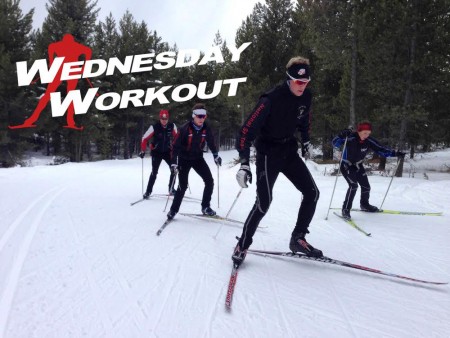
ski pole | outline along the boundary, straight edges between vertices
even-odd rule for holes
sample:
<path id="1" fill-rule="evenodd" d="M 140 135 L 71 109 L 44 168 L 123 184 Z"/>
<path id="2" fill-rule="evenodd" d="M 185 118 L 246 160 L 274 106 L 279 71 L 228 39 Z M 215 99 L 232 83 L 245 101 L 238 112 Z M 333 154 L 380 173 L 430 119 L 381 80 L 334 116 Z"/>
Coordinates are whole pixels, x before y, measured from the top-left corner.
<path id="1" fill-rule="evenodd" d="M 229 210 L 225 217 L 225 218 L 229 218 L 228 217 L 237 201 L 243 189 L 244 188 L 241 188 L 238 193 Z"/>
<path id="2" fill-rule="evenodd" d="M 144 162 L 143 158 L 140 159 L 142 160 L 141 163 L 142 164 L 141 167 L 142 167 L 141 170 L 142 184 L 141 191 L 143 196 L 144 192 L 143 194 L 144 186 Z"/>
<path id="3" fill-rule="evenodd" d="M 244 188 L 241 188 L 238 193 L 233 202 L 230 208 L 225 217 L 225 218 L 229 218 L 228 217 L 237 201 L 243 189 Z M 216 239 L 221 230 L 223 226 L 223 222 L 222 222 L 218 230 L 214 236 L 212 237 L 215 239 Z"/>
<path id="4" fill-rule="evenodd" d="M 394 177 L 397 171 L 398 167 L 400 163 L 400 157 L 397 162 L 397 165 L 393 173 L 389 184 L 386 192 L 383 199 L 379 209 L 381 210 L 382 206 L 383 206 L 384 202 L 389 190 L 392 183 Z"/>
<path id="5" fill-rule="evenodd" d="M 218 207 L 220 210 L 220 188 L 219 173 L 219 164 L 217 164 L 217 174 L 218 188 L 217 193 L 218 191 L 217 195 L 218 203 Z"/>
<path id="6" fill-rule="evenodd" d="M 175 185 L 177 175 L 178 171 L 175 171 L 175 175 L 170 191 L 172 191 Z M 170 192 L 167 197 L 166 203 L 163 212 L 165 212 L 170 198 Z M 174 197 L 175 199 L 175 196 Z"/>
<path id="7" fill-rule="evenodd" d="M 341 155 L 340 161 L 339 162 L 338 171 L 336 175 L 336 179 L 334 185 L 333 191 L 331 197 L 329 206 L 325 220 L 329 219 L 328 218 L 329 213 L 331 206 L 334 194 L 337 182 L 338 177 L 340 172 L 340 168 L 343 158 L 344 151 L 345 151 L 348 138 L 348 135 L 345 139 L 344 145 L 343 148 Z"/>

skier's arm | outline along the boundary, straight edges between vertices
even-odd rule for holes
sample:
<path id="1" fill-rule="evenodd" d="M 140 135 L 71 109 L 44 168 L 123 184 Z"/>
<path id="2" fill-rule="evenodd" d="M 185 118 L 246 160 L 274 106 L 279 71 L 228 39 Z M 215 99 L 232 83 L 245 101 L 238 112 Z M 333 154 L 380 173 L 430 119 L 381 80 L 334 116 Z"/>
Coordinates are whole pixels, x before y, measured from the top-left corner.
<path id="1" fill-rule="evenodd" d="M 370 137 L 366 140 L 368 140 L 369 147 L 375 152 L 381 156 L 386 157 L 392 157 L 396 156 L 396 152 L 393 150 L 378 143 L 378 141 L 371 137 Z"/>
<path id="2" fill-rule="evenodd" d="M 143 136 L 142 138 L 141 145 L 141 151 L 145 152 L 147 145 L 148 140 L 153 136 L 154 132 L 154 130 L 153 125 L 151 125 Z"/>
<path id="3" fill-rule="evenodd" d="M 180 128 L 180 129 L 175 136 L 173 141 L 173 145 L 171 155 L 171 163 L 173 164 L 177 164 L 178 166 L 178 156 L 181 150 L 181 140 L 183 136 L 183 128 Z"/>
<path id="4" fill-rule="evenodd" d="M 175 137 L 177 135 L 178 131 L 176 126 L 175 123 L 173 124 L 172 137 Z"/>
<path id="5" fill-rule="evenodd" d="M 311 120 L 311 110 L 312 112 L 311 105 L 307 108 L 307 112 L 300 116 L 298 120 L 297 126 L 297 130 L 301 133 L 301 138 L 302 144 L 309 143 L 310 141 Z"/>
<path id="6" fill-rule="evenodd" d="M 252 143 L 255 139 L 259 132 L 270 110 L 270 100 L 266 97 L 262 97 L 244 123 L 239 132 L 236 142 L 236 149 L 238 150 L 241 163 L 249 162 L 250 154 L 250 148 Z"/>
<path id="7" fill-rule="evenodd" d="M 334 137 L 332 141 L 332 145 L 337 148 L 340 148 L 343 144 L 345 141 L 345 139 L 343 139 L 338 136 L 337 136 L 335 137 Z"/>
<path id="8" fill-rule="evenodd" d="M 207 144 L 213 155 L 217 155 L 218 151 L 215 143 L 214 136 L 212 129 L 208 126 L 207 125 L 206 136 L 206 140 Z"/>

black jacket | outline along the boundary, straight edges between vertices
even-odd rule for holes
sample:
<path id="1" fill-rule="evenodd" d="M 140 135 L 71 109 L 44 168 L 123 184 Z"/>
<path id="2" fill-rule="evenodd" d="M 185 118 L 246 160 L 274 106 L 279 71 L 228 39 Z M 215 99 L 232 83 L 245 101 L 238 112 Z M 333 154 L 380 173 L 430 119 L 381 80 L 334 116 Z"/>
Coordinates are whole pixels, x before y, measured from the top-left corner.
<path id="1" fill-rule="evenodd" d="M 193 160 L 203 158 L 203 150 L 206 143 L 214 156 L 218 153 L 214 140 L 214 136 L 210 127 L 205 122 L 199 130 L 195 127 L 193 121 L 190 121 L 181 126 L 173 144 L 172 164 L 178 164 L 178 159 Z"/>
<path id="2" fill-rule="evenodd" d="M 170 122 L 164 128 L 159 121 L 156 124 L 151 125 L 142 138 L 141 145 L 141 150 L 144 151 L 146 150 L 147 143 L 153 136 L 153 139 L 150 146 L 152 153 L 166 153 L 172 151 L 172 143 L 174 138 L 177 133 L 177 128 L 174 123 Z"/>
<path id="3" fill-rule="evenodd" d="M 289 142 L 291 145 L 295 140 L 295 131 L 300 130 L 303 144 L 311 139 L 309 135 L 312 93 L 307 88 L 301 96 L 295 96 L 290 90 L 286 81 L 284 83 L 263 94 L 240 130 L 236 143 L 236 147 L 242 162 L 248 160 L 250 155 L 250 146 L 256 138 L 255 146 L 258 151 L 264 151 L 264 148 Z"/>

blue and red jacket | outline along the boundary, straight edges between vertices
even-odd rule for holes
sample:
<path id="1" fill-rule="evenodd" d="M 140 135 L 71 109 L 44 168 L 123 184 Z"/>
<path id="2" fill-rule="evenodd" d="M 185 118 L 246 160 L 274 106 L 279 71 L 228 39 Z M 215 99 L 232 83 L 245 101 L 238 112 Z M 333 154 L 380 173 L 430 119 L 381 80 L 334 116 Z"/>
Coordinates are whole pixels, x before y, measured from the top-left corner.
<path id="1" fill-rule="evenodd" d="M 342 156 L 342 161 L 348 164 L 353 165 L 359 164 L 363 161 L 367 154 L 369 150 L 373 150 L 373 151 L 381 156 L 386 157 L 392 157 L 397 156 L 395 151 L 391 149 L 381 145 L 377 140 L 370 136 L 366 139 L 364 141 L 360 139 L 358 132 L 352 132 L 347 139 L 347 143 Z M 337 148 L 344 144 L 346 138 L 341 138 L 337 135 L 332 141 L 333 146 Z"/>

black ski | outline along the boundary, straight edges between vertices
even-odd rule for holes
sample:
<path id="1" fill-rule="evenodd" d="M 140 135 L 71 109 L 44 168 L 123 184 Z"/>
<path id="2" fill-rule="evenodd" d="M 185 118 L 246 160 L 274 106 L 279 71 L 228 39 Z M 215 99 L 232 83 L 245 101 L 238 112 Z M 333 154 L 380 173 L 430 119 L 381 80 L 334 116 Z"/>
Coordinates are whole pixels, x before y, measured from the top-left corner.
<path id="1" fill-rule="evenodd" d="M 383 275 L 391 277 L 398 278 L 415 282 L 438 285 L 444 285 L 449 283 L 447 282 L 439 282 L 427 281 L 413 278 L 383 271 L 363 266 L 334 259 L 330 258 L 324 256 L 319 258 L 307 256 L 307 255 L 299 253 L 285 252 L 272 251 L 256 250 L 248 249 L 248 253 L 263 255 L 275 256 L 279 256 L 304 259 L 310 260 L 337 265 L 369 272 Z"/>
<path id="2" fill-rule="evenodd" d="M 160 228 L 157 232 L 156 235 L 159 236 L 168 224 L 172 221 L 174 220 L 172 219 L 167 219 Z"/>
<path id="3" fill-rule="evenodd" d="M 228 286 L 225 303 L 225 306 L 228 311 L 232 310 L 231 309 L 235 286 L 237 281 L 239 265 L 233 263 L 233 266 Z"/>

